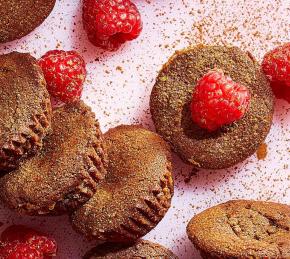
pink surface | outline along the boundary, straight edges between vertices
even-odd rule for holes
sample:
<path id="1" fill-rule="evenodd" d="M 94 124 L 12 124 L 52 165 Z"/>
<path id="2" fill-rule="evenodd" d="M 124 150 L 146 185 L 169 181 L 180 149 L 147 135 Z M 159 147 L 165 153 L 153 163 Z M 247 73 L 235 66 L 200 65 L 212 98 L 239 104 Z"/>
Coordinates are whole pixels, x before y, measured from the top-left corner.
<path id="1" fill-rule="evenodd" d="M 250 0 L 239 1 L 223 0 L 134 0 L 141 11 L 144 23 L 144 31 L 139 39 L 126 45 L 116 53 L 103 52 L 93 46 L 88 42 L 81 23 L 81 0 L 58 0 L 53 12 L 43 25 L 28 36 L 18 41 L 0 46 L 0 54 L 16 50 L 23 52 L 30 52 L 37 57 L 52 49 L 76 49 L 83 55 L 87 63 L 88 75 L 83 98 L 95 111 L 104 131 L 121 123 L 140 123 L 153 130 L 149 112 L 149 97 L 157 72 L 175 50 L 202 42 L 210 44 L 230 44 L 239 46 L 243 49 L 252 52 L 260 61 L 264 53 L 280 43 L 290 41 L 290 1 Z M 227 170 L 211 171 L 201 170 L 188 179 L 192 167 L 184 165 L 177 157 L 174 158 L 175 170 L 175 194 L 171 208 L 163 220 L 146 238 L 160 243 L 170 248 L 181 258 L 201 258 L 188 240 L 185 232 L 186 224 L 194 214 L 218 203 L 237 198 L 272 200 L 290 204 L 290 105 L 283 101 L 277 101 L 273 126 L 266 142 L 268 146 L 268 154 L 265 161 L 258 161 L 255 155 L 233 168 Z M 59 245 L 59 258 L 80 258 L 93 244 L 86 241 L 72 230 L 67 217 L 46 218 L 22 217 L 1 207 L 0 212 L 0 221 L 4 223 L 3 229 L 7 224 L 24 223 L 40 229 L 56 237 Z"/>

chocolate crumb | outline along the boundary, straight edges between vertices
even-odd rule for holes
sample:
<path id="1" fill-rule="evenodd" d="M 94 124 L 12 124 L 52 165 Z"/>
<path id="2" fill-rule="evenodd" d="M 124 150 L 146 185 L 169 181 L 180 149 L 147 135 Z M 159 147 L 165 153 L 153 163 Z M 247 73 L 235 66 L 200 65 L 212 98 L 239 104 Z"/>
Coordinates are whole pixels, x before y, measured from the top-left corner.
<path id="1" fill-rule="evenodd" d="M 266 157 L 268 152 L 267 151 L 267 144 L 263 143 L 259 146 L 259 147 L 256 153 L 257 155 L 258 160 L 265 160 Z"/>

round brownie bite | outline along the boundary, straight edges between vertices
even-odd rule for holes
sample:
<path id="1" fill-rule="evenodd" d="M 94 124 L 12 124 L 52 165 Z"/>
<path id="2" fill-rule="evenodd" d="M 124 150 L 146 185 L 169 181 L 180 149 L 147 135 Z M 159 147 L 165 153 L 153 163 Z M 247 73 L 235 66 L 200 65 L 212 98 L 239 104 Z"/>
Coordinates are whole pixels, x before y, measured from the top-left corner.
<path id="1" fill-rule="evenodd" d="M 0 199 L 10 208 L 16 210 L 21 214 L 36 215 L 44 215 L 48 214 L 55 215 L 65 213 L 74 210 L 93 196 L 98 182 L 102 179 L 105 173 L 106 159 L 106 153 L 104 149 L 102 135 L 95 117 L 90 108 L 81 101 L 75 103 L 69 104 L 57 109 L 53 113 L 52 123 L 53 133 L 46 138 L 41 152 L 37 155 L 23 161 L 20 165 L 19 169 L 11 172 L 0 179 Z"/>
<path id="2" fill-rule="evenodd" d="M 241 162 L 254 153 L 267 136 L 272 122 L 273 110 L 273 95 L 269 84 L 265 76 L 261 71 L 260 66 L 250 54 L 242 51 L 236 47 L 208 46 L 199 45 L 195 47 L 176 52 L 174 56 L 164 65 L 157 78 L 151 94 L 150 107 L 152 116 L 157 132 L 166 140 L 185 162 L 189 163 L 198 168 L 215 169 L 227 168 Z M 239 120 L 229 125 L 222 127 L 214 132 L 210 132 L 197 126 L 192 120 L 190 107 L 192 99 L 192 94 L 199 79 L 212 69 L 217 69 L 221 70 L 236 82 L 246 86 L 250 92 L 251 98 L 249 108 L 245 115 Z"/>
<path id="3" fill-rule="evenodd" d="M 8 54 L 0 55 L 0 175 L 17 167 L 20 160 L 25 157 L 36 152 L 41 148 L 43 138 L 50 132 L 51 120 L 51 105 L 49 95 L 46 89 L 46 83 L 41 69 L 38 65 L 36 60 L 29 54 L 15 52 Z"/>
<path id="4" fill-rule="evenodd" d="M 83 234 L 88 238 L 106 242 L 112 242 L 127 243 L 132 242 L 143 236 L 153 229 L 164 216 L 170 206 L 173 193 L 173 185 L 170 151 L 168 145 L 157 134 L 138 126 L 119 126 L 108 131 L 104 136 L 108 154 L 108 163 L 107 174 L 105 180 L 99 184 L 96 192 L 93 197 L 72 215 L 72 224 L 77 231 Z"/>
<path id="5" fill-rule="evenodd" d="M 4 43 L 18 39 L 28 34 L 41 24 L 50 14 L 55 4 L 55 0 L 4 0 L 0 0 L 0 43 Z"/>
<path id="6" fill-rule="evenodd" d="M 84 257 L 84 259 L 130 259 L 142 258 L 155 259 L 177 259 L 179 258 L 175 255 L 168 249 L 158 244 L 149 241 L 143 240 L 138 240 L 136 243 L 128 245 L 117 244 L 107 243 L 99 246 L 93 249 L 87 253 Z"/>
<path id="7" fill-rule="evenodd" d="M 194 245 L 201 253 L 202 257 L 207 259 L 216 258 L 232 259 L 237 258 L 290 258 L 290 206 L 271 202 L 239 200 L 234 200 L 208 209 L 192 218 L 187 227 L 188 236 Z"/>

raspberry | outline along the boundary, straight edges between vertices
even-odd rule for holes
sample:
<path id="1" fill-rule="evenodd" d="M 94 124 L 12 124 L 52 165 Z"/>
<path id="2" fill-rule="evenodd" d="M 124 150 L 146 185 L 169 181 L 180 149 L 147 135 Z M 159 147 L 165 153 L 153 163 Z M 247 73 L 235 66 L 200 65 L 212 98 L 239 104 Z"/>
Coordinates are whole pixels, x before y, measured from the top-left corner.
<path id="1" fill-rule="evenodd" d="M 14 242 L 12 241 L 26 242 L 29 237 L 32 236 L 40 235 L 40 233 L 25 226 L 19 225 L 13 225 L 11 226 L 10 226 L 3 231 L 1 235 L 1 241 L 5 243 Z"/>
<path id="2" fill-rule="evenodd" d="M 7 259 L 43 259 L 43 253 L 42 253 L 33 247 L 32 247 L 28 244 L 24 243 L 20 243 L 16 241 L 13 241 L 15 242 L 5 244 L 1 247 L 0 252 L 0 258 Z"/>
<path id="3" fill-rule="evenodd" d="M 56 255 L 57 250 L 57 246 L 55 240 L 47 237 L 43 234 L 39 232 L 21 225 L 15 225 L 9 227 L 2 233 L 1 238 L 2 246 L 0 249 L 0 258 L 19 259 L 24 259 L 30 258 L 35 259 L 50 258 Z"/>
<path id="4" fill-rule="evenodd" d="M 192 118 L 194 122 L 202 128 L 206 129 L 209 131 L 214 131 L 221 127 L 221 126 L 230 124 L 242 118 L 249 106 L 250 100 L 250 93 L 246 87 L 233 81 L 230 77 L 224 75 L 224 74 L 220 69 L 215 71 L 210 71 L 199 80 L 193 93 L 191 108 Z"/>
<path id="5" fill-rule="evenodd" d="M 28 243 L 33 247 L 37 249 L 47 256 L 55 256 L 57 251 L 57 246 L 55 240 L 48 238 L 44 236 L 33 236 L 27 240 L 27 244 Z"/>
<path id="6" fill-rule="evenodd" d="M 84 27 L 87 32 L 89 40 L 95 45 L 110 51 L 117 50 L 123 43 L 137 38 L 140 34 L 142 30 L 142 23 L 140 14 L 135 4 L 128 0 L 84 0 L 83 5 L 83 19 Z"/>
<path id="7" fill-rule="evenodd" d="M 262 67 L 264 72 L 270 80 L 272 89 L 274 93 L 277 98 L 284 99 L 290 103 L 290 43 L 285 43 L 287 44 L 282 45 L 267 53 L 264 58 L 262 63 Z"/>
<path id="8" fill-rule="evenodd" d="M 81 56 L 75 51 L 52 50 L 46 53 L 38 62 L 43 71 L 47 84 L 47 88 L 50 94 L 64 102 L 72 102 L 78 100 L 80 97 L 83 89 L 83 85 L 86 77 L 86 71 L 85 62 Z"/>

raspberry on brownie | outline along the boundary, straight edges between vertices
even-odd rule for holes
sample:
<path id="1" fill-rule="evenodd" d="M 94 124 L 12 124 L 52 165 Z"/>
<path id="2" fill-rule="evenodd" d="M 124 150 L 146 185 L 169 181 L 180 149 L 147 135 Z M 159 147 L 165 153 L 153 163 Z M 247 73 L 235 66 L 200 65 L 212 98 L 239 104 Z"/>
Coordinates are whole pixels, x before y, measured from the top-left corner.
<path id="1" fill-rule="evenodd" d="M 151 94 L 150 109 L 157 132 L 168 142 L 184 161 L 199 168 L 220 169 L 232 166 L 244 160 L 254 153 L 267 136 L 272 122 L 273 108 L 273 95 L 269 84 L 259 65 L 249 53 L 242 52 L 238 47 L 206 46 L 200 45 L 195 47 L 179 51 L 164 65 L 158 76 Z M 208 73 L 212 70 L 224 72 L 222 74 L 213 73 L 213 85 L 208 83 L 211 79 Z"/>
<path id="2" fill-rule="evenodd" d="M 49 133 L 51 124 L 51 105 L 49 95 L 46 88 L 46 83 L 41 69 L 34 58 L 29 54 L 15 52 L 0 56 L 0 172 L 8 171 L 16 168 L 20 160 L 25 157 L 38 151 L 42 146 L 42 139 Z"/>
<path id="3" fill-rule="evenodd" d="M 233 81 L 230 77 L 224 75 L 223 71 L 219 70 L 220 71 L 210 71 L 198 81 L 193 92 L 193 96 L 191 104 L 191 113 L 193 121 L 202 128 L 206 129 L 209 131 L 215 131 L 224 125 L 228 125 L 242 118 L 249 106 L 250 98 L 250 93 L 246 87 Z"/>
<path id="4" fill-rule="evenodd" d="M 0 43 L 4 43 L 18 39 L 28 34 L 41 24 L 48 16 L 51 12 L 55 4 L 56 0 L 0 0 Z"/>
<path id="5" fill-rule="evenodd" d="M 96 189 L 97 184 L 103 177 L 105 173 L 106 159 L 106 153 L 104 149 L 102 134 L 99 128 L 99 124 L 95 119 L 94 113 L 82 102 L 68 104 L 53 111 L 52 124 L 53 133 L 44 140 L 43 148 L 39 155 L 29 158 L 21 163 L 19 169 L 11 172 L 0 179 L 0 199 L 10 208 L 16 210 L 21 213 L 30 215 L 61 214 L 74 210 L 84 203 L 92 197 Z"/>
<path id="6" fill-rule="evenodd" d="M 83 234 L 88 238 L 106 242 L 131 243 L 143 236 L 153 229 L 164 216 L 169 208 L 173 194 L 173 185 L 171 161 L 171 156 L 169 148 L 165 141 L 157 134 L 138 126 L 127 125 L 123 125 L 109 130 L 104 136 L 104 140 L 108 153 L 108 165 L 107 174 L 104 180 L 99 185 L 93 197 L 81 207 L 72 214 L 72 224 L 77 231 Z"/>
<path id="7" fill-rule="evenodd" d="M 129 245 L 119 244 L 114 244 L 108 243 L 98 246 L 87 253 L 84 257 L 84 259 L 101 259 L 132 258 L 165 259 L 177 259 L 179 258 L 175 255 L 168 249 L 158 244 L 149 241 L 143 240 L 138 240 L 137 242 Z"/>

